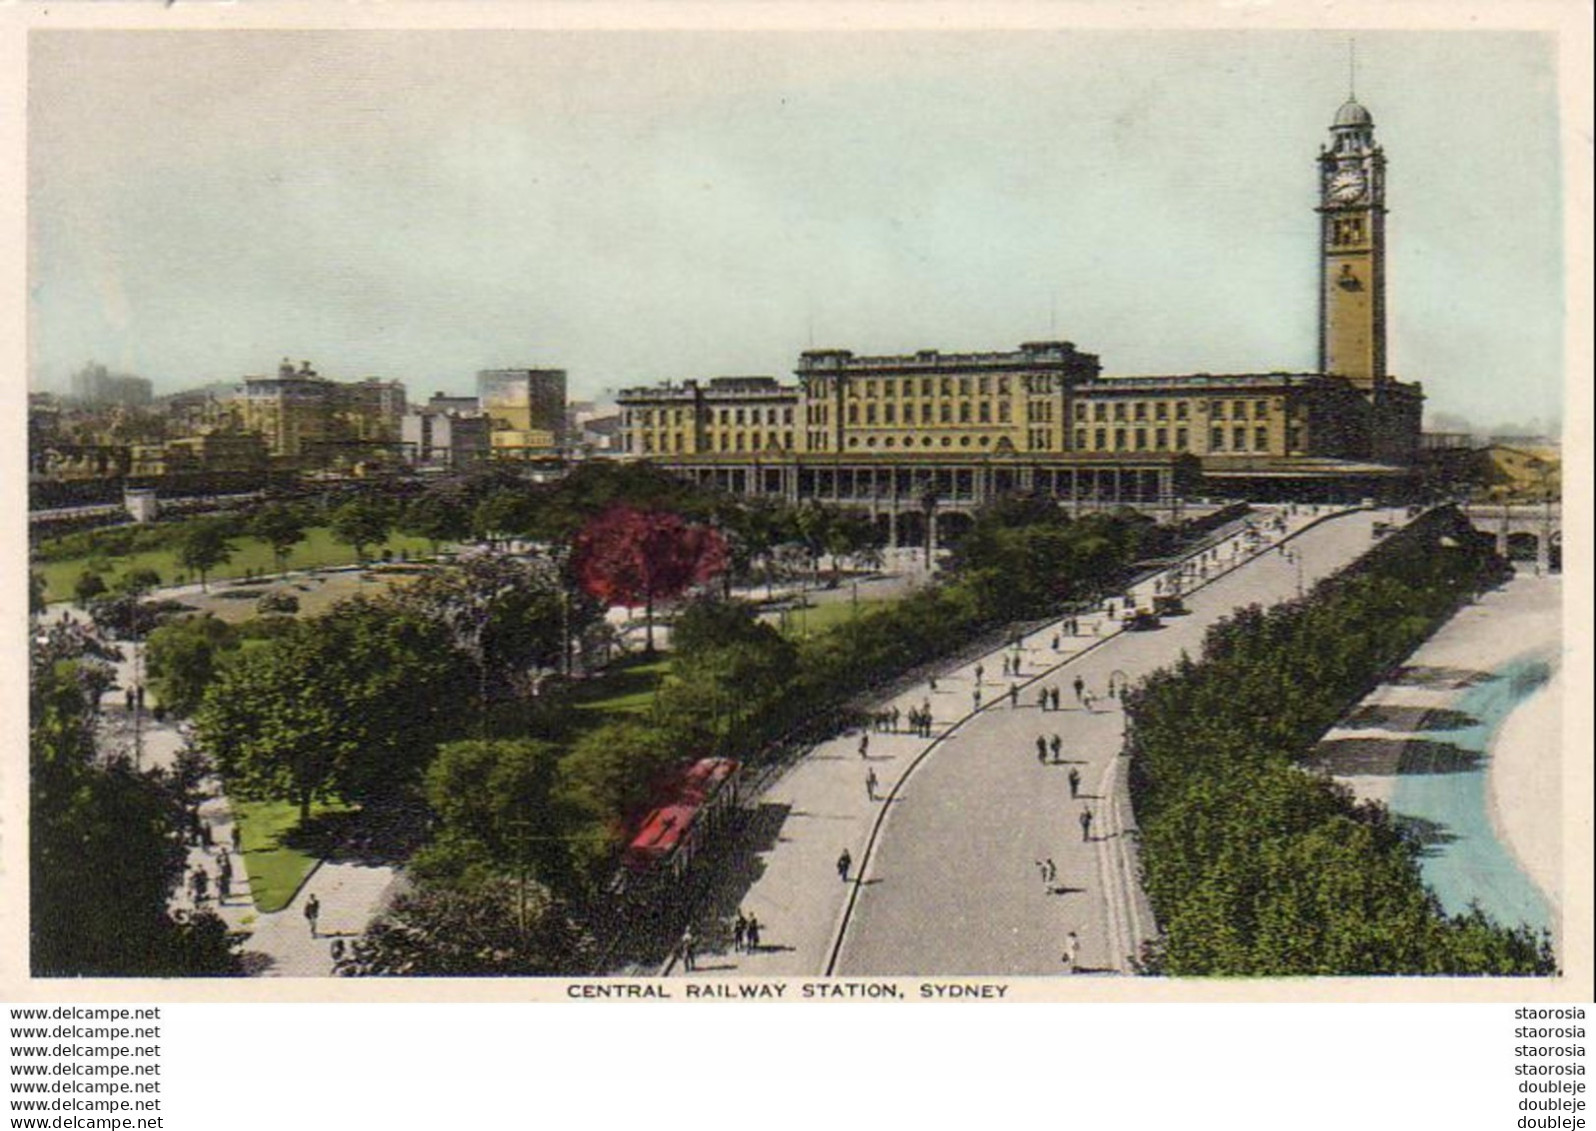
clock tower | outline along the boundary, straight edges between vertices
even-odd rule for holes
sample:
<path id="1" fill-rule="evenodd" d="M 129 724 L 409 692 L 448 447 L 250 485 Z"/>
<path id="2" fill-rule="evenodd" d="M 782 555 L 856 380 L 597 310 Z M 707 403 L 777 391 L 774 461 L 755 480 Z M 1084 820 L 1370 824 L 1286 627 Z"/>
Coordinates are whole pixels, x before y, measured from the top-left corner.
<path id="1" fill-rule="evenodd" d="M 1372 389 L 1386 382 L 1385 299 L 1385 158 L 1373 138 L 1374 125 L 1370 113 L 1351 98 L 1338 109 L 1331 128 L 1331 141 L 1319 156 L 1321 235 L 1319 325 L 1319 371 L 1344 376 L 1362 389 Z"/>

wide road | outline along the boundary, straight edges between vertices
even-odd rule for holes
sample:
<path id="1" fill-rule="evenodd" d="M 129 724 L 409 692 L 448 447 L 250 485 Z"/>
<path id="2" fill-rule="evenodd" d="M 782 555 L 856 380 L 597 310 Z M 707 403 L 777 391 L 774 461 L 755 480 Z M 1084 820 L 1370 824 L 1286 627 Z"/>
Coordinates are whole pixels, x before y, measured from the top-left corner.
<path id="1" fill-rule="evenodd" d="M 1133 682 L 1187 654 L 1198 655 L 1206 629 L 1241 606 L 1281 602 L 1337 571 L 1371 548 L 1373 522 L 1398 520 L 1393 512 L 1358 511 L 1307 526 L 1283 544 L 1246 559 L 1187 596 L 1190 615 L 1168 618 L 1159 630 L 1116 633 L 1065 661 L 1020 694 L 1020 706 L 994 705 L 956 726 L 904 775 L 880 817 L 846 907 L 830 962 L 834 975 L 1059 975 L 1068 931 L 1078 934 L 1077 972 L 1130 972 L 1132 956 L 1151 929 L 1150 915 L 1135 882 L 1135 849 L 1120 753 L 1124 719 L 1116 700 L 1104 698 L 1110 683 Z M 1062 760 L 1040 764 L 1035 739 L 1057 733 L 1062 739 Z M 1036 703 L 1037 687 L 1061 687 L 1061 711 L 1043 711 Z M 1075 679 L 1099 700 L 1089 709 L 1076 703 Z M 1071 799 L 1068 777 L 1072 767 L 1080 773 L 1080 797 Z M 1094 818 L 1086 837 L 1079 817 L 1088 810 Z"/>

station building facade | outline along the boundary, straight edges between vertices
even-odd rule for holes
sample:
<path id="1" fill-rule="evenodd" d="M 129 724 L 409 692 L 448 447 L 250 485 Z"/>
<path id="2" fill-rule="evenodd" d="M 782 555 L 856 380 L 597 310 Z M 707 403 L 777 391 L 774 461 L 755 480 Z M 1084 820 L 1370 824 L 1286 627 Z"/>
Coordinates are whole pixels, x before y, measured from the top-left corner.
<path id="1" fill-rule="evenodd" d="M 799 356 L 793 384 L 766 377 L 695 380 L 621 391 L 621 452 L 734 491 L 900 510 L 922 496 L 971 507 L 1008 490 L 1040 491 L 1076 503 L 1167 504 L 1194 493 L 1257 497 L 1341 497 L 1399 492 L 1412 478 L 1421 434 L 1422 387 L 1397 380 L 1385 371 L 1385 162 L 1367 110 L 1351 99 L 1338 110 L 1319 158 L 1319 370 L 1311 372 L 1105 376 L 1098 357 L 1066 341 L 1029 342 L 1012 351 L 861 356 L 844 349 L 810 350 Z"/>

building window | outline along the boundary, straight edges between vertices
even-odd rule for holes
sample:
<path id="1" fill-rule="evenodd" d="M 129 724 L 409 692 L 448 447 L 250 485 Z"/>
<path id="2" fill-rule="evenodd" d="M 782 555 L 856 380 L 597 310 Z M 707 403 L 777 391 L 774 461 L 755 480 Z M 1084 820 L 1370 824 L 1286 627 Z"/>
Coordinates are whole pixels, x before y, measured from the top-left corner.
<path id="1" fill-rule="evenodd" d="M 1246 429 L 1243 427 L 1236 427 L 1233 431 L 1233 441 L 1235 450 L 1246 450 Z"/>
<path id="2" fill-rule="evenodd" d="M 1166 428 L 1158 428 L 1155 432 L 1155 449 L 1160 451 L 1167 450 L 1168 444 L 1168 433 Z"/>
<path id="3" fill-rule="evenodd" d="M 1177 428 L 1175 434 L 1175 444 L 1176 450 L 1181 451 L 1187 450 L 1188 446 L 1188 433 L 1186 428 Z"/>
<path id="4" fill-rule="evenodd" d="M 883 419 L 885 424 L 892 424 L 896 423 L 896 405 L 893 403 L 888 403 L 883 406 Z"/>
<path id="5" fill-rule="evenodd" d="M 1087 442 L 1087 433 L 1085 429 L 1076 429 L 1074 436 L 1074 446 L 1076 450 L 1085 450 Z"/>
<path id="6" fill-rule="evenodd" d="M 1186 421 L 1189 417 L 1189 407 L 1187 401 L 1176 402 L 1175 409 L 1175 418 L 1179 421 Z"/>
<path id="7" fill-rule="evenodd" d="M 1123 402 L 1116 402 L 1113 407 L 1113 417 L 1115 421 L 1125 421 L 1127 418 L 1127 405 Z"/>
<path id="8" fill-rule="evenodd" d="M 969 377 L 961 377 L 958 381 L 958 394 L 961 396 L 969 396 L 971 392 L 971 383 Z"/>
<path id="9" fill-rule="evenodd" d="M 954 384 L 952 378 L 943 378 L 941 384 L 941 395 L 944 397 L 951 397 L 953 394 Z"/>
<path id="10" fill-rule="evenodd" d="M 866 424 L 873 425 L 877 423 L 877 406 L 874 402 L 866 406 Z"/>
<path id="11" fill-rule="evenodd" d="M 903 404 L 903 423 L 912 425 L 915 421 L 915 406 L 913 402 Z"/>
<path id="12" fill-rule="evenodd" d="M 1074 416 L 1077 421 L 1083 421 L 1089 418 L 1089 407 L 1087 403 L 1083 401 L 1078 401 L 1075 405 L 1075 411 Z"/>
<path id="13" fill-rule="evenodd" d="M 920 388 L 922 397 L 929 397 L 933 395 L 934 384 L 932 378 L 927 377 L 921 379 Z"/>
<path id="14" fill-rule="evenodd" d="M 1255 430 L 1255 438 L 1254 442 L 1256 450 L 1265 451 L 1268 449 L 1268 431 L 1266 427 L 1257 427 Z"/>
<path id="15" fill-rule="evenodd" d="M 1094 449 L 1100 451 L 1106 449 L 1106 430 L 1102 428 L 1096 428 L 1094 434 Z"/>
<path id="16" fill-rule="evenodd" d="M 791 450 L 793 446 L 793 434 L 790 430 L 783 433 L 782 445 L 786 450 Z"/>
<path id="17" fill-rule="evenodd" d="M 1220 451 L 1224 449 L 1224 438 L 1223 427 L 1215 427 L 1211 428 L 1210 446 L 1210 450 L 1215 451 Z"/>
<path id="18" fill-rule="evenodd" d="M 1269 402 L 1266 400 L 1257 400 L 1254 406 L 1254 413 L 1255 419 L 1264 420 L 1268 418 L 1269 412 Z"/>
<path id="19" fill-rule="evenodd" d="M 1146 428 L 1137 428 L 1135 431 L 1135 444 L 1136 450 L 1141 451 L 1146 450 L 1148 437 Z"/>
<path id="20" fill-rule="evenodd" d="M 1235 401 L 1232 407 L 1232 417 L 1236 420 L 1246 420 L 1246 403 L 1243 401 Z"/>
<path id="21" fill-rule="evenodd" d="M 872 379 L 865 382 L 864 393 L 865 397 L 870 398 L 874 398 L 877 392 L 876 381 Z"/>
<path id="22" fill-rule="evenodd" d="M 847 423 L 851 425 L 857 425 L 859 417 L 858 404 L 849 403 L 847 410 Z"/>
<path id="23" fill-rule="evenodd" d="M 1145 421 L 1147 418 L 1147 404 L 1144 402 L 1137 402 L 1134 407 L 1134 419 L 1137 421 Z"/>
<path id="24" fill-rule="evenodd" d="M 1011 423 L 1011 402 L 1002 400 L 999 404 L 999 423 Z"/>
<path id="25" fill-rule="evenodd" d="M 958 407 L 958 417 L 960 423 L 969 423 L 971 419 L 971 406 L 969 402 L 961 402 Z"/>
<path id="26" fill-rule="evenodd" d="M 1168 402 L 1156 402 L 1155 407 L 1155 419 L 1161 421 L 1168 419 Z"/>
<path id="27" fill-rule="evenodd" d="M 1103 402 L 1094 403 L 1093 410 L 1093 419 L 1099 422 L 1106 421 L 1107 417 L 1107 404 Z"/>
<path id="28" fill-rule="evenodd" d="M 1210 407 L 1211 419 L 1218 420 L 1224 419 L 1225 414 L 1224 403 L 1220 401 L 1212 401 Z"/>
<path id="29" fill-rule="evenodd" d="M 1288 429 L 1286 434 L 1287 438 L 1287 448 L 1292 452 L 1298 452 L 1301 448 L 1301 433 L 1300 429 L 1294 427 Z"/>
<path id="30" fill-rule="evenodd" d="M 983 376 L 978 379 L 978 393 L 983 396 L 990 394 L 991 380 L 988 376 Z"/>
<path id="31" fill-rule="evenodd" d="M 1000 376 L 997 381 L 997 391 L 999 395 L 1008 395 L 1010 392 L 1010 382 L 1008 376 Z"/>
<path id="32" fill-rule="evenodd" d="M 983 424 L 991 422 L 991 406 L 990 402 L 982 401 L 978 407 L 978 421 Z"/>
<path id="33" fill-rule="evenodd" d="M 1122 428 L 1117 428 L 1114 432 L 1114 451 L 1120 451 L 1126 450 L 1126 430 Z"/>
<path id="34" fill-rule="evenodd" d="M 944 401 L 939 405 L 939 418 L 942 423 L 952 423 L 952 407 L 951 403 Z"/>

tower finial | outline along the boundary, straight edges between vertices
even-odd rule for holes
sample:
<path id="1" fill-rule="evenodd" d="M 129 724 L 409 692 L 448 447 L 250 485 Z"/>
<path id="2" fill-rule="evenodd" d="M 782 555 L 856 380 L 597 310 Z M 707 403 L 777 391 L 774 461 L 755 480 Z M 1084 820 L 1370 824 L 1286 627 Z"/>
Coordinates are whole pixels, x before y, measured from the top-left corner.
<path id="1" fill-rule="evenodd" d="M 1348 44 L 1349 54 L 1349 100 L 1356 101 L 1356 43 L 1355 38 L 1349 38 Z"/>

